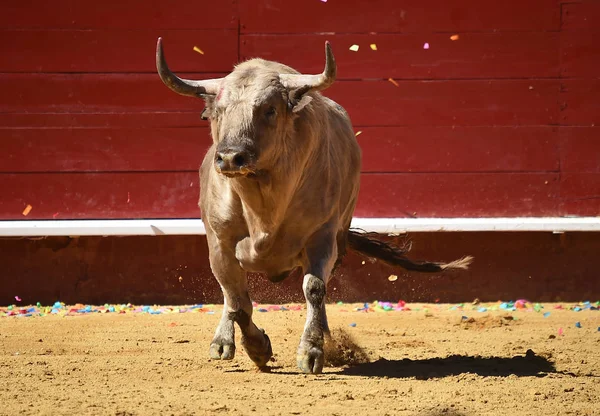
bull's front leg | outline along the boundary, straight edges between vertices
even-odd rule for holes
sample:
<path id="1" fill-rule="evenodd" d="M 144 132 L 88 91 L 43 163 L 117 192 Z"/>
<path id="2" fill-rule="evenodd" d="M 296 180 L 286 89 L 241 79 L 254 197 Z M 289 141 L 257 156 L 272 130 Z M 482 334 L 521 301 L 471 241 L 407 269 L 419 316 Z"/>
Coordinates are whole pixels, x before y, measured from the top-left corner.
<path id="1" fill-rule="evenodd" d="M 266 365 L 272 356 L 272 352 L 270 340 L 263 330 L 258 328 L 252 320 L 252 304 L 248 292 L 246 274 L 241 268 L 232 251 L 219 245 L 211 235 L 209 239 L 211 268 L 222 289 L 224 297 L 224 305 L 222 317 L 210 346 L 210 357 L 214 359 L 222 359 L 226 360 L 233 359 L 235 354 L 234 327 L 234 322 L 238 324 L 242 332 L 242 344 L 247 354 L 258 367 Z"/>
<path id="2" fill-rule="evenodd" d="M 324 361 L 324 336 L 329 336 L 329 329 L 327 321 L 325 306 L 326 285 L 329 279 L 337 254 L 337 248 L 334 235 L 330 233 L 325 233 L 315 238 L 315 242 L 307 246 L 307 253 L 309 264 L 308 273 L 304 276 L 303 289 L 307 303 L 307 316 L 304 330 L 297 353 L 297 365 L 303 372 L 317 374 L 322 372 Z"/>

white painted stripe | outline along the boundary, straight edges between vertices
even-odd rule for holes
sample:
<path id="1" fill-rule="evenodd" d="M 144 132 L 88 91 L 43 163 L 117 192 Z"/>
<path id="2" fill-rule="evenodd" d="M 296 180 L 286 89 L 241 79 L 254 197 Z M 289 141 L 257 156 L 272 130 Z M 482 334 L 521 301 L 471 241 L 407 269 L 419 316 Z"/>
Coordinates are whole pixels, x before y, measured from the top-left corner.
<path id="1" fill-rule="evenodd" d="M 518 217 L 514 218 L 389 218 L 355 218 L 352 223 L 353 227 L 361 228 L 368 231 L 372 231 L 384 234 L 389 234 L 409 232 L 421 232 L 466 231 L 470 232 L 493 231 L 542 231 L 555 232 L 578 231 L 600 231 L 600 217 Z"/>
<path id="2" fill-rule="evenodd" d="M 542 217 L 538 218 L 523 217 L 519 218 L 353 218 L 352 227 L 385 234 L 392 234 L 408 232 L 423 232 L 466 231 L 470 232 L 483 231 L 537 231 L 558 232 L 581 231 L 600 232 L 600 217 Z M 23 237 L 68 236 L 117 236 L 140 235 L 205 235 L 204 223 L 199 219 L 145 219 L 143 220 L 94 220 L 0 221 L 0 236 Z"/>

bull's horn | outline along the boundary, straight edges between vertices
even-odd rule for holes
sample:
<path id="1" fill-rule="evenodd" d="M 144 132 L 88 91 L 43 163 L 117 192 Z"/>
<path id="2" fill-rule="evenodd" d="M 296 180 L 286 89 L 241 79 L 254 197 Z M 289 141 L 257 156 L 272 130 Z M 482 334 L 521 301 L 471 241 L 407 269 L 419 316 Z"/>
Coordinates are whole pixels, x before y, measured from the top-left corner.
<path id="1" fill-rule="evenodd" d="M 179 94 L 189 96 L 198 97 L 202 95 L 216 95 L 220 86 L 221 78 L 217 79 L 199 80 L 200 81 L 181 79 L 172 73 L 167 64 L 164 56 L 162 44 L 162 38 L 159 37 L 157 42 L 156 59 L 156 64 L 159 75 L 164 84 L 173 91 Z"/>
<path id="2" fill-rule="evenodd" d="M 336 74 L 337 70 L 334 56 L 331 49 L 330 43 L 326 40 L 325 44 L 326 60 L 325 68 L 323 73 L 315 75 L 293 74 L 280 74 L 280 80 L 283 85 L 290 90 L 298 88 L 305 88 L 318 91 L 323 90 L 332 85 L 336 78 Z"/>

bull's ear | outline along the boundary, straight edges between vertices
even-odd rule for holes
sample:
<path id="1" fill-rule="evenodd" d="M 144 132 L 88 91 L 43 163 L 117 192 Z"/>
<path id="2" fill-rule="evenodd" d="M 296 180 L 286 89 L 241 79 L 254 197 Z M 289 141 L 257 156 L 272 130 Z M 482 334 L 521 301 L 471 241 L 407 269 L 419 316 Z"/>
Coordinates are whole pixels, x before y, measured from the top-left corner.
<path id="1" fill-rule="evenodd" d="M 289 97 L 289 105 L 293 113 L 297 113 L 303 109 L 307 105 L 312 101 L 312 97 L 306 94 L 309 90 L 309 88 L 305 87 L 303 88 L 299 88 L 290 92 Z"/>
<path id="2" fill-rule="evenodd" d="M 207 120 L 209 117 L 210 112 L 208 108 L 206 107 L 205 107 L 202 112 L 201 115 L 201 119 L 203 120 Z"/>
<path id="3" fill-rule="evenodd" d="M 205 120 L 209 119 L 212 112 L 212 106 L 214 102 L 215 96 L 213 95 L 207 94 L 203 94 L 200 96 L 205 102 L 205 107 L 202 112 L 201 115 L 201 120 Z"/>
<path id="4" fill-rule="evenodd" d="M 312 101 L 312 97 L 307 95 L 304 95 L 292 108 L 292 113 L 296 113 L 300 111 L 307 105 Z"/>

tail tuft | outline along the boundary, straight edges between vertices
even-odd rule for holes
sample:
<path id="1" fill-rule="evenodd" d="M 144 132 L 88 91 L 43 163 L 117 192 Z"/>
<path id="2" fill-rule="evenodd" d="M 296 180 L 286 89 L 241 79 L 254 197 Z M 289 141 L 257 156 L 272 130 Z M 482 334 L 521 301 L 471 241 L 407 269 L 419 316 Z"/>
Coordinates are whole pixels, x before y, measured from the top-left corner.
<path id="1" fill-rule="evenodd" d="M 410 271 L 431 272 L 436 272 L 444 270 L 463 269 L 467 269 L 469 265 L 472 261 L 473 257 L 467 256 L 449 263 L 429 262 L 418 262 L 408 259 L 405 255 L 410 248 L 410 244 L 403 248 L 401 248 L 393 244 L 384 242 L 378 239 L 377 233 L 368 233 L 362 230 L 356 229 L 350 229 L 348 235 L 348 245 L 352 250 L 357 251 L 367 256 L 376 258 L 394 266 L 400 266 Z"/>
<path id="2" fill-rule="evenodd" d="M 470 256 L 466 256 L 462 258 L 442 265 L 441 266 L 442 270 L 446 270 L 461 269 L 466 270 L 472 262 L 474 257 Z"/>

